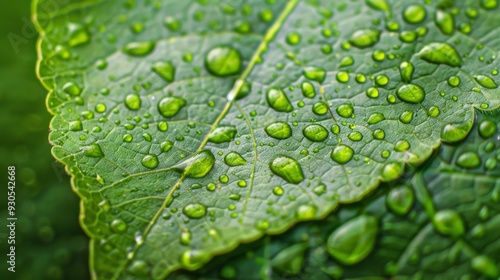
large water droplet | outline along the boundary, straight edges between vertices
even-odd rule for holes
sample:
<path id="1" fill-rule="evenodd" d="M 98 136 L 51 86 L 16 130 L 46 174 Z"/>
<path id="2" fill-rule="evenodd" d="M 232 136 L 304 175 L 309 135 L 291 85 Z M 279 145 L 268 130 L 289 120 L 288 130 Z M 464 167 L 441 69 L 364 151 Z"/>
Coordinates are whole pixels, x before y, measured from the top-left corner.
<path id="1" fill-rule="evenodd" d="M 454 47 L 446 43 L 432 43 L 427 45 L 419 52 L 420 58 L 430 63 L 437 64 L 445 64 L 454 67 L 460 67 L 462 63 L 460 56 Z"/>
<path id="2" fill-rule="evenodd" d="M 192 203 L 194 204 L 189 204 L 184 207 L 183 209 L 183 213 L 190 218 L 194 219 L 198 219 L 204 217 L 206 214 L 206 206 L 203 205 L 198 203 Z"/>
<path id="3" fill-rule="evenodd" d="M 174 65 L 172 63 L 168 62 L 156 62 L 152 67 L 152 71 L 154 72 L 166 81 L 169 82 L 173 82 L 175 79 L 175 73 L 176 69 Z"/>
<path id="4" fill-rule="evenodd" d="M 353 115 L 354 111 L 352 105 L 348 104 L 343 104 L 339 106 L 338 106 L 336 110 L 339 115 L 340 116 L 345 118 L 349 118 Z"/>
<path id="5" fill-rule="evenodd" d="M 403 82 L 408 83 L 411 81 L 413 73 L 414 73 L 414 67 L 412 63 L 408 62 L 404 62 L 400 64 L 399 68 L 401 79 Z"/>
<path id="6" fill-rule="evenodd" d="M 440 137 L 443 142 L 450 143 L 455 143 L 462 140 L 467 136 L 469 132 L 471 127 L 471 123 L 464 123 L 456 125 L 452 124 L 448 124 L 443 127 L 441 131 Z"/>
<path id="7" fill-rule="evenodd" d="M 123 50 L 126 54 L 133 56 L 139 56 L 137 57 L 145 56 L 151 53 L 155 47 L 155 43 L 153 42 L 131 42 L 126 45 Z"/>
<path id="8" fill-rule="evenodd" d="M 384 120 L 385 120 L 385 116 L 381 113 L 372 113 L 367 120 L 367 123 L 371 125 L 371 124 L 375 124 L 380 122 Z"/>
<path id="9" fill-rule="evenodd" d="M 242 66 L 242 59 L 240 53 L 235 49 L 231 47 L 227 46 L 220 46 L 212 49 L 207 53 L 205 60 L 205 64 L 209 72 L 217 76 L 228 76 L 236 74 L 239 72 Z"/>
<path id="10" fill-rule="evenodd" d="M 358 263 L 367 257 L 369 253 L 373 250 L 378 232 L 378 221 L 375 217 L 363 214 L 345 223 L 336 229 L 329 237 L 327 241 L 326 248 L 327 252 L 337 260 L 346 265 L 350 265 Z"/>
<path id="11" fill-rule="evenodd" d="M 492 137 L 497 131 L 497 124 L 494 122 L 490 120 L 485 120 L 481 122 L 478 128 L 478 129 L 480 136 L 486 139 Z"/>
<path id="12" fill-rule="evenodd" d="M 180 97 L 166 97 L 162 99 L 161 99 L 159 103 L 158 104 L 158 109 L 160 114 L 165 117 L 169 118 L 175 116 L 186 104 L 187 103 L 185 99 Z"/>
<path id="13" fill-rule="evenodd" d="M 220 126 L 213 130 L 210 134 L 208 140 L 210 142 L 218 144 L 233 141 L 235 137 L 237 131 L 235 127 L 233 126 Z"/>
<path id="14" fill-rule="evenodd" d="M 386 182 L 393 181 L 397 179 L 403 174 L 404 170 L 404 164 L 399 162 L 392 162 L 384 165 L 381 176 L 382 176 L 382 181 Z"/>
<path id="15" fill-rule="evenodd" d="M 290 112 L 294 109 L 293 108 L 287 96 L 286 95 L 281 89 L 277 88 L 272 88 L 267 91 L 266 97 L 267 101 L 270 106 L 270 107 L 279 112 Z"/>
<path id="16" fill-rule="evenodd" d="M 293 184 L 297 184 L 304 180 L 302 169 L 299 163 L 294 159 L 287 156 L 282 155 L 273 159 L 270 164 L 270 168 L 272 172 L 284 179 L 286 181 Z"/>
<path id="17" fill-rule="evenodd" d="M 327 113 L 328 111 L 328 105 L 326 103 L 322 102 L 316 102 L 313 106 L 312 111 L 317 115 L 323 115 Z"/>
<path id="18" fill-rule="evenodd" d="M 208 150 L 202 150 L 191 157 L 187 159 L 175 166 L 176 170 L 183 172 L 186 177 L 195 178 L 202 178 L 208 174 L 213 167 L 215 163 L 215 158 L 212 152 Z"/>
<path id="19" fill-rule="evenodd" d="M 366 0 L 367 5 L 368 5 L 372 8 L 377 10 L 389 12 L 390 11 L 390 7 L 386 0 Z"/>
<path id="20" fill-rule="evenodd" d="M 317 83 L 322 83 L 324 80 L 326 76 L 326 72 L 323 68 L 310 66 L 311 67 L 306 67 L 303 69 L 303 73 L 306 78 L 312 80 L 319 82 Z"/>
<path id="21" fill-rule="evenodd" d="M 317 124 L 312 124 L 307 126 L 303 129 L 303 133 L 306 138 L 312 141 L 317 142 L 321 142 L 325 140 L 328 136 L 328 134 L 329 134 L 327 129 L 321 125 Z"/>
<path id="22" fill-rule="evenodd" d="M 424 7 L 420 5 L 416 4 L 415 5 L 411 5 L 407 6 L 403 12 L 403 19 L 407 22 L 413 24 L 419 23 L 423 21 L 425 19 L 426 15 L 426 11 Z"/>
<path id="23" fill-rule="evenodd" d="M 128 109 L 133 110 L 139 110 L 141 107 L 141 99 L 139 95 L 137 94 L 130 94 L 126 96 L 125 100 L 125 104 Z"/>
<path id="24" fill-rule="evenodd" d="M 353 46 L 360 48 L 366 48 L 374 45 L 379 41 L 381 32 L 379 30 L 369 29 L 362 29 L 364 30 L 359 30 L 353 33 L 349 41 Z"/>
<path id="25" fill-rule="evenodd" d="M 400 186 L 393 189 L 387 194 L 386 201 L 387 205 L 391 211 L 399 215 L 403 215 L 407 214 L 413 205 L 414 201 L 414 194 L 411 188 L 404 186 Z"/>
<path id="26" fill-rule="evenodd" d="M 436 230 L 440 233 L 444 235 L 448 235 L 454 237 L 458 237 L 464 234 L 465 228 L 462 219 L 458 213 L 454 210 L 449 209 L 445 209 L 440 211 L 435 214 L 432 220 L 434 226 Z"/>
<path id="27" fill-rule="evenodd" d="M 304 97 L 311 98 L 315 97 L 316 93 L 316 91 L 313 85 L 309 82 L 303 82 L 301 85 L 302 92 L 304 96 Z"/>
<path id="28" fill-rule="evenodd" d="M 292 133 L 291 128 L 289 124 L 285 122 L 275 122 L 265 127 L 265 130 L 268 135 L 274 138 L 279 139 L 286 139 L 290 137 L 291 137 Z"/>
<path id="29" fill-rule="evenodd" d="M 348 146 L 344 145 L 339 145 L 333 149 L 331 155 L 331 159 L 338 163 L 343 165 L 347 163 L 353 158 L 354 152 L 352 148 Z"/>
<path id="30" fill-rule="evenodd" d="M 452 35 L 454 31 L 454 27 L 455 25 L 453 16 L 449 13 L 439 10 L 438 10 L 435 15 L 435 22 L 436 24 L 443 34 L 450 35 Z"/>
<path id="31" fill-rule="evenodd" d="M 402 100 L 402 101 L 415 104 L 420 103 L 424 100 L 425 96 L 425 94 L 424 90 L 420 86 L 413 84 L 407 84 L 402 86 L 396 91 L 397 96 Z"/>
<path id="32" fill-rule="evenodd" d="M 456 164 L 462 168 L 469 169 L 473 169 L 479 167 L 481 164 L 481 160 L 479 156 L 476 152 L 468 151 L 469 152 L 464 152 L 459 155 L 456 161 Z"/>
<path id="33" fill-rule="evenodd" d="M 497 83 L 491 78 L 489 76 L 483 75 L 475 75 L 474 78 L 478 84 L 488 89 L 494 89 L 498 87 Z"/>
<path id="34" fill-rule="evenodd" d="M 225 163 L 229 166 L 237 166 L 244 165 L 248 162 L 238 153 L 233 151 L 226 155 L 224 159 Z"/>

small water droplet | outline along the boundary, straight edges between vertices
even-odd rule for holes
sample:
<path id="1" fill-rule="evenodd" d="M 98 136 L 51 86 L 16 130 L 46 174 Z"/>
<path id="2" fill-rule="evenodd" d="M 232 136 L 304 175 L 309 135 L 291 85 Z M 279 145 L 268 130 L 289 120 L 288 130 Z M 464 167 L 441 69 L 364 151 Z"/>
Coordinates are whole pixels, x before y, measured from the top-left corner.
<path id="1" fill-rule="evenodd" d="M 231 47 L 227 46 L 221 46 L 211 49 L 207 54 L 205 60 L 205 64 L 209 72 L 217 76 L 223 76 L 221 77 L 237 74 L 240 70 L 242 66 L 242 59 L 240 53 L 235 49 Z"/>
<path id="2" fill-rule="evenodd" d="M 125 104 L 128 109 L 133 110 L 139 110 L 141 107 L 141 99 L 139 95 L 135 94 L 130 94 L 126 96 L 125 100 Z"/>
<path id="3" fill-rule="evenodd" d="M 312 205 L 302 205 L 298 207 L 295 213 L 295 217 L 299 220 L 308 220 L 313 219 L 316 215 L 317 209 L 318 208 Z"/>
<path id="4" fill-rule="evenodd" d="M 317 115 L 323 115 L 327 113 L 328 111 L 328 105 L 326 103 L 322 102 L 316 102 L 313 106 L 312 111 Z"/>
<path id="5" fill-rule="evenodd" d="M 289 124 L 285 122 L 275 122 L 265 127 L 265 130 L 268 135 L 274 138 L 279 139 L 286 139 L 290 137 L 291 137 L 292 133 L 291 128 Z"/>
<path id="6" fill-rule="evenodd" d="M 391 12 L 390 11 L 390 6 L 387 2 L 386 0 L 366 0 L 367 5 L 374 9 L 381 11 Z"/>
<path id="7" fill-rule="evenodd" d="M 408 83 L 411 81 L 414 71 L 414 65 L 409 62 L 404 62 L 400 64 L 399 69 L 401 78 L 403 82 Z"/>
<path id="8" fill-rule="evenodd" d="M 90 35 L 86 28 L 83 26 L 79 24 L 75 23 L 68 23 L 67 28 L 69 37 L 68 42 L 67 42 L 70 47 L 74 47 L 88 43 L 90 40 Z"/>
<path id="9" fill-rule="evenodd" d="M 218 144 L 233 141 L 235 137 L 237 131 L 235 127 L 233 126 L 219 126 L 210 133 L 208 140 L 210 142 Z"/>
<path id="10" fill-rule="evenodd" d="M 168 118 L 175 116 L 187 103 L 185 99 L 180 97 L 166 97 L 162 99 L 161 99 L 159 103 L 158 104 L 158 110 L 161 115 Z"/>
<path id="11" fill-rule="evenodd" d="M 414 84 L 407 84 L 402 86 L 396 91 L 397 96 L 398 96 L 402 101 L 415 104 L 420 103 L 424 100 L 425 96 L 425 93 L 423 89 L 419 86 Z"/>
<path id="12" fill-rule="evenodd" d="M 331 159 L 338 163 L 342 165 L 348 163 L 353 158 L 354 152 L 352 148 L 348 146 L 344 145 L 339 145 L 333 149 L 331 155 Z"/>
<path id="13" fill-rule="evenodd" d="M 336 111 L 341 117 L 348 118 L 352 117 L 353 113 L 354 113 L 354 109 L 353 109 L 352 105 L 348 104 L 343 104 L 339 106 L 338 106 L 336 110 Z"/>
<path id="14" fill-rule="evenodd" d="M 304 96 L 305 97 L 310 98 L 314 98 L 316 94 L 316 91 L 313 85 L 309 82 L 303 82 L 301 85 L 302 92 Z"/>
<path id="15" fill-rule="evenodd" d="M 310 66 L 308 67 L 304 67 L 303 71 L 303 75 L 308 79 L 321 83 L 323 82 L 326 76 L 326 72 L 323 68 Z"/>
<path id="16" fill-rule="evenodd" d="M 303 129 L 303 133 L 306 138 L 312 141 L 317 142 L 321 142 L 325 140 L 328 136 L 328 130 L 324 127 L 322 125 L 316 124 L 312 124 L 307 126 Z"/>
<path id="17" fill-rule="evenodd" d="M 152 71 L 154 72 L 166 81 L 169 82 L 173 82 L 175 79 L 175 73 L 176 69 L 174 65 L 170 62 L 156 62 L 152 67 Z"/>
<path id="18" fill-rule="evenodd" d="M 152 169 L 156 168 L 158 166 L 159 162 L 157 156 L 153 154 L 149 154 L 145 156 L 144 156 L 142 160 L 141 161 L 142 165 L 147 168 Z"/>
<path id="19" fill-rule="evenodd" d="M 453 16 L 450 13 L 439 10 L 437 10 L 435 16 L 435 22 L 437 26 L 443 34 L 448 35 L 452 35 L 454 31 L 454 27 L 455 25 Z"/>
<path id="20" fill-rule="evenodd" d="M 267 91 L 266 97 L 267 101 L 270 106 L 270 107 L 279 112 L 290 112 L 294 109 L 293 108 L 288 98 L 282 90 L 278 88 L 272 88 Z"/>
<path id="21" fill-rule="evenodd" d="M 382 176 L 382 181 L 387 182 L 393 181 L 397 179 L 403 174 L 404 170 L 404 164 L 399 162 L 392 162 L 384 165 L 381 176 Z"/>
<path id="22" fill-rule="evenodd" d="M 370 98 L 377 98 L 379 96 L 379 92 L 377 88 L 372 87 L 370 88 L 366 91 L 366 95 Z"/>
<path id="23" fill-rule="evenodd" d="M 114 219 L 110 224 L 110 226 L 113 231 L 118 233 L 125 232 L 128 226 L 127 225 L 123 220 L 119 219 Z"/>
<path id="24" fill-rule="evenodd" d="M 374 113 L 370 115 L 367 121 L 367 123 L 371 125 L 371 124 L 375 124 L 380 122 L 381 121 L 385 120 L 385 116 L 381 113 Z"/>
<path id="25" fill-rule="evenodd" d="M 490 120 L 483 120 L 480 124 L 478 128 L 478 129 L 480 136 L 486 139 L 491 137 L 494 136 L 497 131 L 497 124 L 494 122 Z"/>
<path id="26" fill-rule="evenodd" d="M 435 214 L 432 220 L 434 226 L 436 230 L 440 233 L 444 235 L 448 235 L 454 237 L 458 237 L 463 235 L 465 230 L 464 224 L 459 214 L 454 210 L 449 209 L 445 209 L 440 211 Z"/>
<path id="27" fill-rule="evenodd" d="M 198 203 L 192 203 L 194 204 L 189 204 L 184 207 L 183 209 L 183 213 L 190 218 L 194 219 L 198 219 L 204 217 L 206 214 L 206 206 L 203 205 Z"/>
<path id="28" fill-rule="evenodd" d="M 416 4 L 412 5 L 407 6 L 403 12 L 403 19 L 407 22 L 413 24 L 419 23 L 423 21 L 425 19 L 426 15 L 426 11 L 424 7 L 420 5 Z"/>
<path id="29" fill-rule="evenodd" d="M 129 43 L 124 47 L 123 52 L 129 55 L 138 57 L 145 56 L 149 54 L 154 50 L 155 44 L 156 43 L 149 41 L 151 42 L 133 42 Z"/>
<path id="30" fill-rule="evenodd" d="M 364 30 L 359 30 L 353 33 L 350 38 L 349 42 L 354 46 L 358 48 L 366 48 L 374 45 L 379 41 L 381 32 L 379 30 L 369 29 L 362 29 Z"/>
<path id="31" fill-rule="evenodd" d="M 391 211 L 399 215 L 406 215 L 410 210 L 414 203 L 414 194 L 411 188 L 404 186 L 400 186 L 393 189 L 387 194 L 386 201 L 387 205 Z"/>
<path id="32" fill-rule="evenodd" d="M 92 145 L 84 147 L 83 149 L 85 153 L 86 156 L 95 158 L 104 157 L 104 154 L 101 148 L 98 144 L 92 144 Z"/>
<path id="33" fill-rule="evenodd" d="M 230 166 L 234 167 L 235 166 L 245 165 L 247 162 L 239 153 L 232 151 L 233 152 L 229 152 L 225 157 L 224 160 L 227 165 Z"/>

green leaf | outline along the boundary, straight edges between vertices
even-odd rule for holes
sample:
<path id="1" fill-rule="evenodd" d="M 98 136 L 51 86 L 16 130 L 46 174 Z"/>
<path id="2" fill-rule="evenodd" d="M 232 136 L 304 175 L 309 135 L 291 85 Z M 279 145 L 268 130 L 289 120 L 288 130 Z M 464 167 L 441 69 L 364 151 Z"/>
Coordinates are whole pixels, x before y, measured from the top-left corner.
<path id="1" fill-rule="evenodd" d="M 321 221 L 302 223 L 284 234 L 245 245 L 230 253 L 216 258 L 200 271 L 189 273 L 174 273 L 171 279 L 261 279 L 361 279 L 415 278 L 428 279 L 457 279 L 463 277 L 474 279 L 497 279 L 500 271 L 500 188 L 499 182 L 500 166 L 493 164 L 500 160 L 500 151 L 497 139 L 500 135 L 500 111 L 477 111 L 476 121 L 469 136 L 459 145 L 443 145 L 427 164 L 417 169 L 417 175 L 383 186 L 373 194 L 358 203 L 340 206 L 338 210 Z M 482 163 L 474 168 L 460 166 L 457 160 L 465 153 L 477 153 Z M 366 250 L 360 258 L 350 262 L 352 254 L 340 255 L 330 253 L 332 249 L 344 248 L 348 250 Z M 284 258 L 293 269 L 284 270 L 272 264 Z M 378 229 L 374 246 L 351 246 L 373 239 L 373 233 Z M 301 260 L 300 269 L 294 266 L 298 261 L 293 260 Z M 330 242 L 335 238 L 346 242 Z M 232 277 L 224 272 L 233 271 Z"/>
<path id="2" fill-rule="evenodd" d="M 406 164 L 421 164 L 443 142 L 461 141 L 472 127 L 473 107 L 492 108 L 500 104 L 500 90 L 496 87 L 498 70 L 497 6 L 473 1 L 457 1 L 453 7 L 404 3 L 400 1 L 287 1 L 253 0 L 224 1 L 94 2 L 75 1 L 56 5 L 35 0 L 35 17 L 40 33 L 38 70 L 41 81 L 50 91 L 47 100 L 48 109 L 54 114 L 50 136 L 54 156 L 66 165 L 73 178 L 73 187 L 82 199 L 82 225 L 92 239 L 91 259 L 94 275 L 98 278 L 164 277 L 178 268 L 197 269 L 214 256 L 232 250 L 240 243 L 255 240 L 264 235 L 281 233 L 300 220 L 322 219 L 339 204 L 358 201 L 377 188 L 380 182 L 396 181 L 404 172 Z M 441 9 L 449 9 L 459 28 L 451 31 L 445 22 L 434 23 L 433 17 Z M 311 131 L 321 132 L 315 138 Z"/>

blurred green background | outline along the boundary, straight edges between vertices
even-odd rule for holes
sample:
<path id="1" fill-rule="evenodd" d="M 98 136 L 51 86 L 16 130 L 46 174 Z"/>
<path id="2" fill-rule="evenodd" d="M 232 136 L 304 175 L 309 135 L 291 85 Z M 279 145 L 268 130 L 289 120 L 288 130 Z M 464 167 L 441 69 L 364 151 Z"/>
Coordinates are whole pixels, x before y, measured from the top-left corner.
<path id="1" fill-rule="evenodd" d="M 79 206 L 79 199 L 71 190 L 69 179 L 62 166 L 53 159 L 47 139 L 49 123 L 51 118 L 45 107 L 45 97 L 47 92 L 38 81 L 35 75 L 37 34 L 30 20 L 31 0 L 5 1 L 0 18 L 0 105 L 0 127 L 7 128 L 0 140 L 0 165 L 2 176 L 0 211 L 1 226 L 0 235 L 1 268 L 0 279 L 89 279 L 88 268 L 88 239 L 81 229 L 78 222 Z M 7 270 L 7 228 L 7 168 L 10 164 L 16 166 L 16 215 L 17 219 L 16 236 L 16 272 L 12 273 Z"/>

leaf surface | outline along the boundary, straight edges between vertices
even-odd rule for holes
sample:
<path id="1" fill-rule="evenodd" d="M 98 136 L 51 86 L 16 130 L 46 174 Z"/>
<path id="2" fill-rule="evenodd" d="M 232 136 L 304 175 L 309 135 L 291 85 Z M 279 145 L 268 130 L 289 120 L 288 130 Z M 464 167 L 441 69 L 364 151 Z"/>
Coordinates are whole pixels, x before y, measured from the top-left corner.
<path id="1" fill-rule="evenodd" d="M 473 107 L 494 108 L 500 103 L 497 85 L 499 39 L 496 35 L 498 6 L 476 1 L 458 1 L 453 5 L 395 1 L 212 1 L 113 2 L 107 1 L 76 1 L 55 4 L 41 0 L 35 3 L 35 16 L 41 34 L 39 76 L 50 92 L 47 99 L 48 109 L 54 114 L 50 136 L 54 156 L 65 164 L 73 177 L 73 187 L 82 199 L 82 226 L 92 238 L 91 262 L 96 278 L 164 277 L 178 268 L 197 269 L 214 256 L 234 249 L 241 242 L 249 242 L 267 234 L 280 234 L 296 222 L 323 218 L 339 204 L 359 201 L 382 182 L 400 178 L 408 164 L 421 164 L 443 142 L 461 141 L 472 127 Z M 446 20 L 433 20 L 438 13 L 447 13 Z"/>

